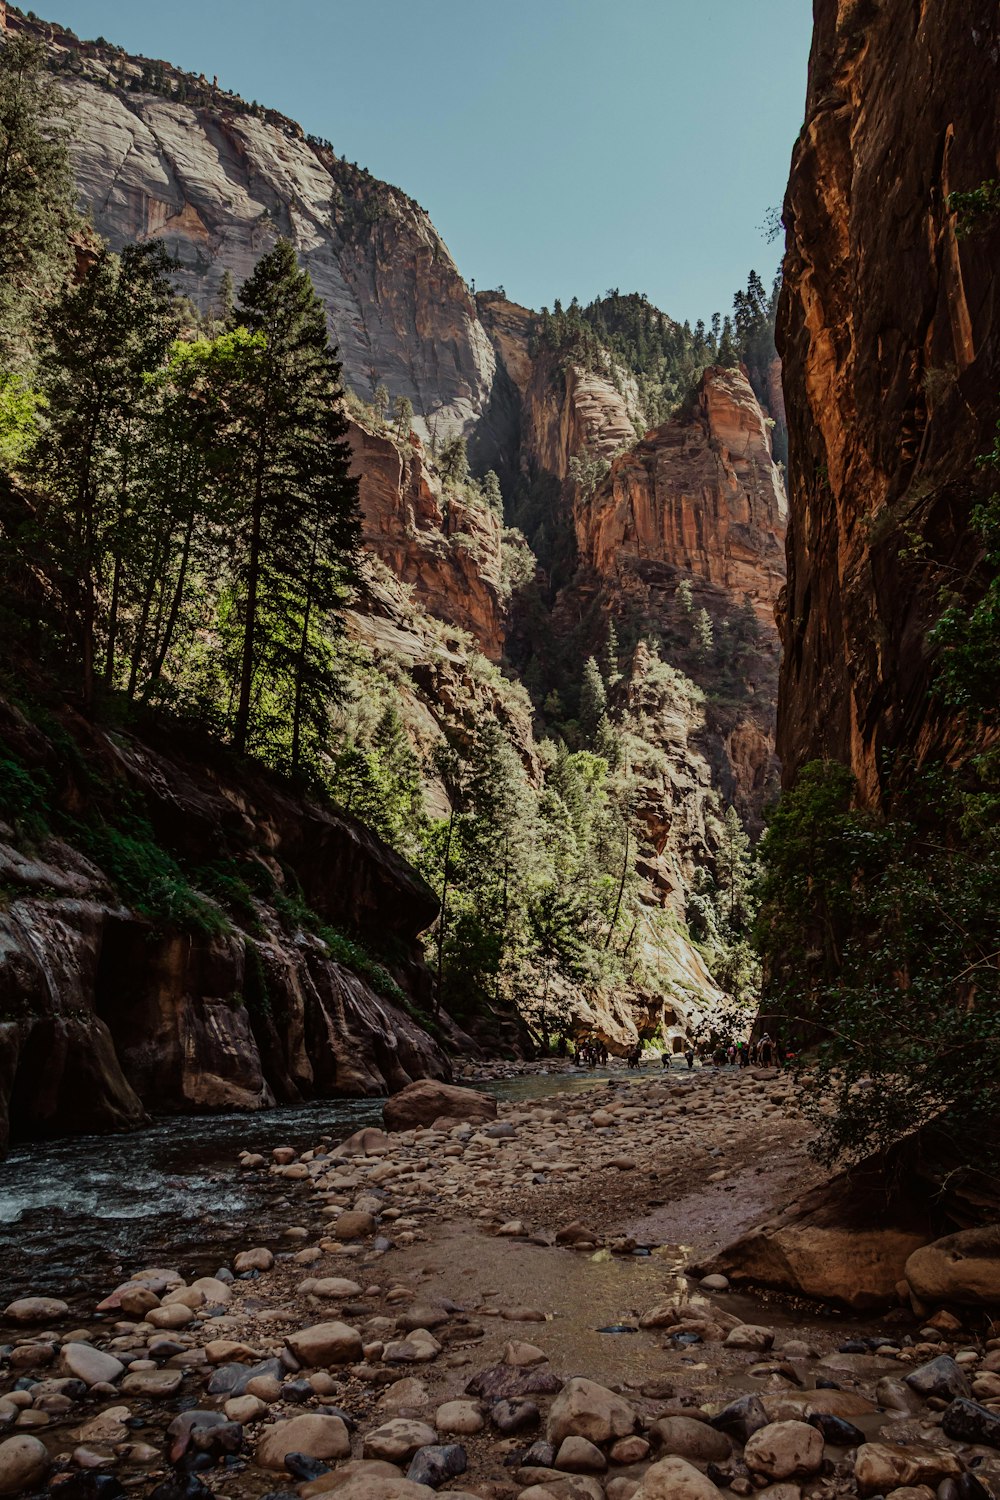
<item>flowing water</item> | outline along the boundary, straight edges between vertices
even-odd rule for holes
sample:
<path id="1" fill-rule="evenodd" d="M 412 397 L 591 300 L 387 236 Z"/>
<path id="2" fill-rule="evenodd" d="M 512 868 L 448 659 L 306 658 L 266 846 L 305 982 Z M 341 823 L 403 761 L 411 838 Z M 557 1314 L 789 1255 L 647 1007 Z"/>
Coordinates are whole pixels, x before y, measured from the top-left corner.
<path id="1" fill-rule="evenodd" d="M 381 1124 L 382 1098 L 330 1100 L 251 1114 L 183 1116 L 160 1120 L 153 1127 L 122 1135 L 81 1136 L 16 1145 L 0 1164 L 0 1307 L 19 1295 L 50 1293 L 87 1306 L 139 1265 L 159 1263 L 202 1274 L 229 1260 L 234 1247 L 275 1241 L 290 1221 L 268 1184 L 256 1174 L 242 1174 L 234 1167 L 239 1150 L 268 1152 L 281 1143 L 303 1151 L 325 1137 L 336 1142 L 364 1126 Z M 530 1076 L 489 1081 L 483 1088 L 512 1100 L 529 1100 L 551 1093 L 606 1086 L 609 1076 L 623 1077 L 621 1070 Z"/>

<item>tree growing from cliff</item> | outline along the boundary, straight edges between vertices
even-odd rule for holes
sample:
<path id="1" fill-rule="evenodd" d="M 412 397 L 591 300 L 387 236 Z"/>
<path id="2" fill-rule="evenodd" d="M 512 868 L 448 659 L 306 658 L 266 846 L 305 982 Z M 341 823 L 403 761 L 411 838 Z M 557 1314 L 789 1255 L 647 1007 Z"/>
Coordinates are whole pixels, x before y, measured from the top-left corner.
<path id="1" fill-rule="evenodd" d="M 591 657 L 585 662 L 580 692 L 579 720 L 581 729 L 589 742 L 592 743 L 601 720 L 605 716 L 607 708 L 607 694 L 604 681 L 595 658 Z"/>
<path id="2" fill-rule="evenodd" d="M 357 478 L 351 476 L 340 362 L 328 342 L 325 312 L 306 270 L 299 270 L 292 245 L 282 239 L 259 263 L 240 293 L 236 321 L 262 341 L 248 358 L 234 397 L 233 432 L 239 459 L 233 477 L 238 546 L 230 611 L 224 621 L 226 644 L 231 657 L 235 694 L 231 741 L 240 752 L 271 734 L 276 720 L 291 719 L 290 768 L 299 768 L 305 733 L 321 734 L 326 703 L 337 682 L 327 639 L 352 576 L 359 531 Z"/>

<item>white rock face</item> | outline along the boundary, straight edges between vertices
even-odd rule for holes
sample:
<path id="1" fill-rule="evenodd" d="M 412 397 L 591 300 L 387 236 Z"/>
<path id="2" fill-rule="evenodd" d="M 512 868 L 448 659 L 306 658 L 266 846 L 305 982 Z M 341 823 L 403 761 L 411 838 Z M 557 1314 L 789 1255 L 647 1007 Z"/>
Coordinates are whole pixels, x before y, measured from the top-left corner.
<path id="1" fill-rule="evenodd" d="M 374 378 L 386 384 L 392 398 L 408 396 L 423 436 L 470 430 L 488 405 L 496 376 L 496 357 L 473 300 L 429 217 L 409 198 L 307 141 L 290 122 L 284 125 L 225 107 L 197 107 L 145 93 L 113 93 L 84 78 L 62 77 L 60 82 L 74 101 L 77 125 L 73 153 L 83 206 L 90 211 L 96 229 L 117 249 L 130 242 L 158 239 L 179 262 L 178 288 L 202 308 L 212 308 L 227 268 L 238 286 L 280 235 L 292 241 L 326 305 L 349 385 L 369 398 Z"/>

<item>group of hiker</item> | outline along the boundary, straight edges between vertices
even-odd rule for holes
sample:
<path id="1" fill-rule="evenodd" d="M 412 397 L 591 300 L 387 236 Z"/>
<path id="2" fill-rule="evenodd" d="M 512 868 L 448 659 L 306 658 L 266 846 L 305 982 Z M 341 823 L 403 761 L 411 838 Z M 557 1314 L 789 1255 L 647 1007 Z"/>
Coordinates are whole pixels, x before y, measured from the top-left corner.
<path id="1" fill-rule="evenodd" d="M 694 1069 L 696 1058 L 705 1066 L 760 1067 L 782 1066 L 792 1057 L 778 1039 L 766 1032 L 754 1041 L 732 1041 L 712 1039 L 695 1046 L 689 1043 L 683 1054 L 688 1069 Z M 560 1057 L 572 1056 L 577 1065 L 592 1068 L 609 1063 L 608 1045 L 598 1037 L 583 1038 L 576 1043 L 575 1053 L 571 1052 L 568 1038 L 560 1036 L 556 1050 Z M 643 1043 L 638 1041 L 622 1055 L 628 1068 L 635 1071 L 642 1065 Z M 670 1066 L 672 1054 L 664 1049 L 659 1057 L 664 1069 Z"/>

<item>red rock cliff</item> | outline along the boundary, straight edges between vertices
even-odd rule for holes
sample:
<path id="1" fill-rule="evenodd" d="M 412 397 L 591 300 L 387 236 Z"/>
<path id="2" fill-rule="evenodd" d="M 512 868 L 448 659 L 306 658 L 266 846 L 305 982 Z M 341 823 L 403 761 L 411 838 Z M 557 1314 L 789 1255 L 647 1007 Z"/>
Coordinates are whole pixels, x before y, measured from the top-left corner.
<path id="1" fill-rule="evenodd" d="M 403 450 L 387 437 L 374 434 L 352 421 L 348 432 L 359 478 L 363 544 L 383 561 L 401 581 L 412 586 L 416 600 L 431 615 L 470 632 L 488 658 L 499 661 L 503 647 L 504 599 L 501 572 L 502 521 L 485 505 L 468 503 L 456 494 L 445 492 L 417 437 Z"/>
<path id="2" fill-rule="evenodd" d="M 613 578 L 644 560 L 663 562 L 724 589 L 739 598 L 749 596 L 767 629 L 773 629 L 774 605 L 784 579 L 785 491 L 772 458 L 768 427 L 748 381 L 740 371 L 720 368 L 706 372 L 699 389 L 697 410 L 691 419 L 676 418 L 655 429 L 614 461 L 609 475 L 592 496 L 577 495 L 574 514 L 580 556 L 604 577 Z"/>
<path id="3" fill-rule="evenodd" d="M 779 749 L 789 781 L 809 758 L 830 755 L 852 765 L 868 802 L 879 801 L 884 752 L 901 749 L 924 755 L 952 744 L 954 727 L 928 696 L 933 668 L 925 633 L 939 611 L 938 590 L 967 578 L 977 550 L 967 522 L 979 483 L 973 459 L 987 448 L 1000 406 L 1000 327 L 995 299 L 1000 223 L 959 238 L 947 198 L 997 176 L 1000 124 L 995 102 L 1000 15 L 994 0 L 856 0 L 817 0 L 805 124 L 796 144 L 784 214 L 788 236 L 778 330 L 790 435 L 790 521 Z"/>

